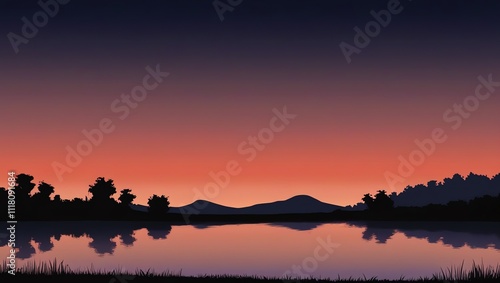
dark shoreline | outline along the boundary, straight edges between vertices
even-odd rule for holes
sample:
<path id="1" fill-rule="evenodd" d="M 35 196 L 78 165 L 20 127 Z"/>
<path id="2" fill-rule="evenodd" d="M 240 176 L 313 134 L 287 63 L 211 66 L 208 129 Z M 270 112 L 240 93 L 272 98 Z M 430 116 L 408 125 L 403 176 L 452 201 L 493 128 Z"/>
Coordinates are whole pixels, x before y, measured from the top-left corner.
<path id="1" fill-rule="evenodd" d="M 473 221 L 484 222 L 500 222 L 500 215 L 466 215 L 454 213 L 445 213 L 448 211 L 432 210 L 424 210 L 421 208 L 396 208 L 390 211 L 377 213 L 368 211 L 346 211 L 338 210 L 330 213 L 288 214 L 246 215 L 186 215 L 169 213 L 161 216 L 154 216 L 144 212 L 132 211 L 118 215 L 109 214 L 93 215 L 70 215 L 66 214 L 54 215 L 50 217 L 33 215 L 17 217 L 15 220 L 20 221 L 157 221 L 168 222 L 175 225 L 182 225 L 212 223 L 227 224 L 290 222 L 333 222 L 356 221 L 427 221 L 431 222 L 438 221 L 452 221 L 469 222 Z M 6 217 L 1 221 L 10 221 Z"/>
<path id="2" fill-rule="evenodd" d="M 30 202 L 21 202 L 14 213 L 1 215 L 0 220 L 7 221 L 11 220 L 24 221 L 77 221 L 81 220 L 104 221 L 161 221 L 178 224 L 207 223 L 261 223 L 284 222 L 326 222 L 349 221 L 489 221 L 500 222 L 500 196 L 484 196 L 468 201 L 454 201 L 445 205 L 439 204 L 432 204 L 421 207 L 376 207 L 372 209 L 360 210 L 352 210 L 340 209 L 330 212 L 282 214 L 203 214 L 203 211 L 194 210 L 184 214 L 168 212 L 168 207 L 161 213 L 154 210 L 150 212 L 135 210 L 128 206 L 122 205 L 110 200 L 105 203 L 99 203 L 82 201 L 78 203 L 56 203 L 52 201 L 43 206 L 29 206 Z M 9 220 L 7 216 L 14 216 Z"/>

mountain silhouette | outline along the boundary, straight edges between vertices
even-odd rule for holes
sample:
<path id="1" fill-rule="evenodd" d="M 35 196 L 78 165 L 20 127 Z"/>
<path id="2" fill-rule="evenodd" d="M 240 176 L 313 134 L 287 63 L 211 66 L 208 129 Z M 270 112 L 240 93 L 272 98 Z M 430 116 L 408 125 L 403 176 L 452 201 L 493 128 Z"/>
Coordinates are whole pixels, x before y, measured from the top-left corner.
<path id="1" fill-rule="evenodd" d="M 258 204 L 248 207 L 240 208 L 241 214 L 276 214 L 299 213 L 326 213 L 334 211 L 343 207 L 322 202 L 310 196 L 306 195 L 299 195 L 283 201 L 278 201 L 270 203 Z"/>
<path id="2" fill-rule="evenodd" d="M 185 206 L 177 207 L 171 207 L 168 213 L 176 213 L 180 214 L 185 213 L 189 213 L 211 215 L 241 215 L 264 214 L 283 214 L 306 213 L 328 213 L 344 207 L 322 202 L 308 195 L 299 195 L 288 199 L 269 203 L 256 204 L 251 206 L 240 208 L 236 208 L 225 206 L 204 200 L 198 200 Z M 139 205 L 132 205 L 133 209 L 141 211 L 147 211 L 147 207 Z"/>

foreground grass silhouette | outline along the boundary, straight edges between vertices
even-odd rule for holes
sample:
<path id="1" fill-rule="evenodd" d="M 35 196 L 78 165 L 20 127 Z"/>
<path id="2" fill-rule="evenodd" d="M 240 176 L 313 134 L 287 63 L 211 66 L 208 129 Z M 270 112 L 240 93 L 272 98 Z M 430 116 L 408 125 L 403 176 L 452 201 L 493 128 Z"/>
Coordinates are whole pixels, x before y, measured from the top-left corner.
<path id="1" fill-rule="evenodd" d="M 150 270 L 138 270 L 134 272 L 121 272 L 117 270 L 110 271 L 96 270 L 92 267 L 85 270 L 72 270 L 62 262 L 58 263 L 57 260 L 50 262 L 44 262 L 40 263 L 32 262 L 16 270 L 16 275 L 11 275 L 7 273 L 9 269 L 5 260 L 0 267 L 0 279 L 4 282 L 69 282 L 73 283 L 86 282 L 127 283 L 160 282 L 234 282 L 238 283 L 243 282 L 276 282 L 289 283 L 302 282 L 306 283 L 313 282 L 426 282 L 500 282 L 500 264 L 495 267 L 480 265 L 473 263 L 471 269 L 467 270 L 463 266 L 447 268 L 429 278 L 407 279 L 403 278 L 396 280 L 386 280 L 374 278 L 349 278 L 325 279 L 309 278 L 305 279 L 291 278 L 276 278 L 257 276 L 221 275 L 212 275 L 184 276 L 180 273 L 177 274 L 169 272 L 156 273 Z"/>

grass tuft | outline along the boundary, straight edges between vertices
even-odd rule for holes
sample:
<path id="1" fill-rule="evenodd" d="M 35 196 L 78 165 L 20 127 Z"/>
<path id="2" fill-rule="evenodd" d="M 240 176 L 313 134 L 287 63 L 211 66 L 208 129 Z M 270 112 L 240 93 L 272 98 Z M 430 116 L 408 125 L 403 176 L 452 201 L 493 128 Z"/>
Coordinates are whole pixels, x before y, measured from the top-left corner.
<path id="1" fill-rule="evenodd" d="M 472 266 L 470 270 L 464 270 L 464 262 L 460 266 L 447 268 L 446 270 L 441 269 L 441 272 L 433 276 L 432 279 L 443 281 L 454 281 L 477 282 L 487 280 L 491 281 L 496 280 L 500 281 L 500 265 L 495 266 L 497 267 L 489 266 L 485 267 L 483 261 L 480 265 L 473 262 Z"/>

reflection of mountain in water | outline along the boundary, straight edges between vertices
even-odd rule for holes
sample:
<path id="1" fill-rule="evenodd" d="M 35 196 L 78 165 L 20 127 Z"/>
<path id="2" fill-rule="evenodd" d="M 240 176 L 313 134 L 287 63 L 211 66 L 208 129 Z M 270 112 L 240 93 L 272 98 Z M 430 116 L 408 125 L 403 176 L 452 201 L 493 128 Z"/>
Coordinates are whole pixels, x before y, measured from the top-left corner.
<path id="1" fill-rule="evenodd" d="M 312 230 L 322 225 L 327 224 L 323 222 L 273 222 L 271 223 L 267 223 L 268 226 L 275 227 L 281 227 L 299 231 L 307 231 Z M 212 223 L 208 222 L 210 223 L 196 224 L 192 224 L 191 226 L 197 229 L 204 229 L 225 225 L 237 225 L 239 224 L 231 223 L 226 223 L 214 222 Z"/>
<path id="2" fill-rule="evenodd" d="M 148 235 L 155 239 L 166 239 L 172 228 L 169 224 L 153 222 L 109 222 L 83 221 L 81 222 L 21 222 L 16 224 L 16 248 L 18 248 L 16 256 L 21 259 L 27 259 L 34 255 L 36 251 L 32 243 L 36 243 L 41 252 L 49 251 L 54 247 L 53 240 L 59 241 L 62 235 L 69 236 L 74 238 L 87 237 L 91 239 L 89 245 L 98 255 L 113 254 L 118 243 L 114 240 L 117 236 L 121 245 L 128 246 L 132 246 L 136 240 L 134 236 L 134 231 L 144 228 L 148 230 Z M 0 238 L 0 247 L 7 245 L 7 239 L 3 234 Z"/>
<path id="3" fill-rule="evenodd" d="M 278 222 L 276 223 L 271 223 L 267 224 L 270 226 L 277 227 L 282 227 L 294 230 L 301 231 L 305 231 L 312 230 L 324 224 L 325 223 L 315 222 Z"/>
<path id="4" fill-rule="evenodd" d="M 365 228 L 362 238 L 366 240 L 370 240 L 375 239 L 377 243 L 385 243 L 396 233 L 402 233 L 408 238 L 413 238 L 424 239 L 431 243 L 441 242 L 446 245 L 456 248 L 467 246 L 474 248 L 486 248 L 491 247 L 500 250 L 500 223 L 492 222 L 391 222 L 387 221 L 385 222 L 348 222 L 350 226 Z"/>

